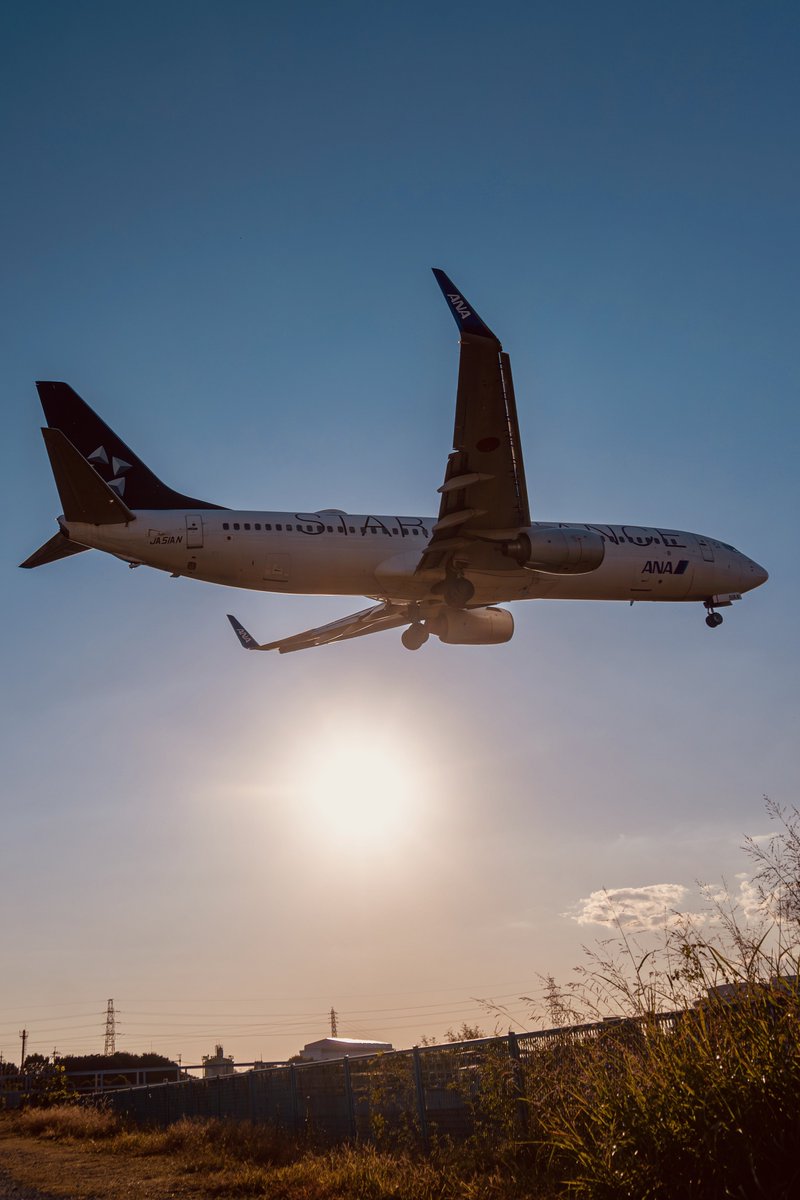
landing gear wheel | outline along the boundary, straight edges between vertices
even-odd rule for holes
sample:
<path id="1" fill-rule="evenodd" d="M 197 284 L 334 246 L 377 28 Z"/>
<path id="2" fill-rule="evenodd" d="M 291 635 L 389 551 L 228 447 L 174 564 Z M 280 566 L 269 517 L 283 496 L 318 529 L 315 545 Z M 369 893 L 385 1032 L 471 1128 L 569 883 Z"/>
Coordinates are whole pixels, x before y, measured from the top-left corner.
<path id="1" fill-rule="evenodd" d="M 447 605 L 453 608 L 465 608 L 474 595 L 475 590 L 473 585 L 465 577 L 459 576 L 448 579 L 444 586 L 442 594 Z"/>
<path id="2" fill-rule="evenodd" d="M 723 615 L 717 612 L 710 612 L 705 619 L 706 623 L 709 628 L 715 628 L 723 623 Z"/>
<path id="3" fill-rule="evenodd" d="M 409 650 L 417 650 L 428 641 L 429 635 L 424 626 L 418 623 L 414 623 L 407 628 L 401 635 L 401 640 L 404 647 Z"/>

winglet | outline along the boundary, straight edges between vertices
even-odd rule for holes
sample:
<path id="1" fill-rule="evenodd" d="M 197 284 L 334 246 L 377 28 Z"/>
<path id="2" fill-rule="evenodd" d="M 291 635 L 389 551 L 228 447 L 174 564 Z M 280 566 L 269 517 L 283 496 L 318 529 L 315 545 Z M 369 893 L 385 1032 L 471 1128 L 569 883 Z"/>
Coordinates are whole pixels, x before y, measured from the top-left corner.
<path id="1" fill-rule="evenodd" d="M 432 268 L 435 277 L 452 313 L 458 327 L 461 332 L 490 338 L 499 343 L 497 337 L 482 320 L 446 274 L 438 268 Z"/>
<path id="2" fill-rule="evenodd" d="M 234 615 L 227 614 L 230 623 L 235 632 L 242 647 L 249 650 L 260 650 L 268 648 L 257 643 L 250 633 L 244 627 Z"/>

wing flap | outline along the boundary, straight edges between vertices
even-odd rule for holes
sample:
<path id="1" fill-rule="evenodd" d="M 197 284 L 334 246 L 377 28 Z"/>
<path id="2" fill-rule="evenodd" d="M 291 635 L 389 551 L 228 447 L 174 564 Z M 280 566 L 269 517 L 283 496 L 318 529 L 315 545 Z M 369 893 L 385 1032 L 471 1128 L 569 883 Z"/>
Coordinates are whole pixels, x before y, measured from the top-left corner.
<path id="1" fill-rule="evenodd" d="M 265 651 L 276 650 L 283 654 L 345 640 L 399 627 L 411 623 L 407 606 L 386 602 L 370 608 L 290 637 L 263 644 L 258 644 L 236 618 L 228 613 L 228 618 L 244 649 Z"/>

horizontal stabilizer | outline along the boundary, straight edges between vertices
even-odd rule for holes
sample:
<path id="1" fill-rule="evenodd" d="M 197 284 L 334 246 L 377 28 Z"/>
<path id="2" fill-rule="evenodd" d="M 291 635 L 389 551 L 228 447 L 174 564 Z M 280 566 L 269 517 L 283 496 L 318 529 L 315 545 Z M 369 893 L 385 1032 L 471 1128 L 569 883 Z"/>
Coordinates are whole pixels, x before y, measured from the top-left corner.
<path id="1" fill-rule="evenodd" d="M 42 433 L 63 508 L 64 516 L 68 522 L 78 522 L 96 525 L 119 524 L 134 520 L 134 515 L 113 489 L 106 483 L 63 433 L 53 428 L 43 428 Z"/>
<path id="2" fill-rule="evenodd" d="M 62 532 L 58 532 L 19 566 L 29 569 L 50 563 L 82 552 L 90 548 L 68 539 Z"/>

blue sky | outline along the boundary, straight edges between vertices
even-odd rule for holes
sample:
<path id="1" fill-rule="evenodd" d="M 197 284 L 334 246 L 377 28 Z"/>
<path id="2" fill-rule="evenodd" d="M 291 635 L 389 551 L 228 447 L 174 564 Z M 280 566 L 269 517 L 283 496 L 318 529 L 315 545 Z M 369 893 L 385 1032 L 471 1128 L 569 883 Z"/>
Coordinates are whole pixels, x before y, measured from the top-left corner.
<path id="1" fill-rule="evenodd" d="M 797 659 L 798 251 L 798 10 L 790 4 L 427 4 L 197 3 L 30 3 L 2 17 L 2 352 L 7 428 L 2 443 L 3 698 L 0 1051 L 13 1059 L 24 1023 L 34 1049 L 96 1049 L 107 996 L 118 1001 L 123 1047 L 199 1056 L 220 1040 L 239 1058 L 284 1056 L 323 1032 L 327 1008 L 340 1010 L 340 1032 L 408 1043 L 478 1013 L 471 997 L 504 996 L 522 1025 L 540 972 L 566 977 L 603 925 L 577 922 L 581 901 L 601 889 L 682 888 L 746 871 L 741 835 L 765 832 L 761 795 L 797 800 Z M 535 518 L 663 524 L 729 540 L 769 568 L 771 579 L 708 632 L 700 607 L 549 603 L 516 606 L 516 638 L 506 647 L 401 649 L 394 634 L 282 659 L 241 654 L 223 615 L 231 609 L 265 640 L 343 615 L 362 602 L 230 592 L 87 555 L 29 573 L 15 566 L 54 531 L 58 503 L 40 437 L 35 378 L 67 379 L 172 487 L 231 506 L 433 513 L 452 431 L 458 348 L 455 329 L 428 268 L 436 264 L 451 274 L 511 353 Z M 344 748 L 378 812 L 401 793 L 402 825 L 366 841 L 349 828 L 346 799 L 318 794 L 334 745 Z"/>

